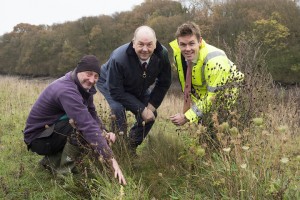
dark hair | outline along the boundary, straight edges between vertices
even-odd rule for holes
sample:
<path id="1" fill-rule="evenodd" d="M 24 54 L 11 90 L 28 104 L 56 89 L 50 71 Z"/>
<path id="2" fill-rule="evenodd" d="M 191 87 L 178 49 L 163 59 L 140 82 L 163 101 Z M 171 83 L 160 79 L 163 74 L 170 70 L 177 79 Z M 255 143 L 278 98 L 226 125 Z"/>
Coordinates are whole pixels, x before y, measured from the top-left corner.
<path id="1" fill-rule="evenodd" d="M 201 35 L 199 26 L 193 22 L 187 22 L 183 24 L 178 27 L 176 32 L 175 35 L 176 38 L 189 35 L 195 35 L 198 41 L 200 41 Z"/>

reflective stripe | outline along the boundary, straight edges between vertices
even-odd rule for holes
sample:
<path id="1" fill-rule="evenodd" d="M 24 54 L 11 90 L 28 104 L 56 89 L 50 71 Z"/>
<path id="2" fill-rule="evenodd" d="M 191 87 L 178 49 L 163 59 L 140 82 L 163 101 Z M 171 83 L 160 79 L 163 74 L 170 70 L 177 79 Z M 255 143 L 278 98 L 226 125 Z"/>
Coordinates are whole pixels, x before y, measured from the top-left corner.
<path id="1" fill-rule="evenodd" d="M 217 90 L 221 90 L 224 88 L 222 87 L 217 87 L 207 86 L 207 90 L 210 92 L 214 92 L 212 93 L 219 91 Z"/>
<path id="2" fill-rule="evenodd" d="M 209 53 L 208 53 L 204 61 L 204 63 L 205 63 L 209 62 L 207 61 L 215 57 L 220 56 L 225 56 L 227 55 L 223 52 L 219 51 L 214 51 Z"/>
<path id="3" fill-rule="evenodd" d="M 203 114 L 195 104 L 193 104 L 191 108 L 195 113 L 196 113 L 197 117 L 201 118 L 203 115 Z"/>
<path id="4" fill-rule="evenodd" d="M 225 56 L 227 55 L 223 52 L 219 51 L 214 51 L 209 53 L 208 53 L 203 63 L 202 68 L 202 85 L 206 84 L 205 77 L 205 68 L 208 61 L 213 58 L 219 56 Z"/>

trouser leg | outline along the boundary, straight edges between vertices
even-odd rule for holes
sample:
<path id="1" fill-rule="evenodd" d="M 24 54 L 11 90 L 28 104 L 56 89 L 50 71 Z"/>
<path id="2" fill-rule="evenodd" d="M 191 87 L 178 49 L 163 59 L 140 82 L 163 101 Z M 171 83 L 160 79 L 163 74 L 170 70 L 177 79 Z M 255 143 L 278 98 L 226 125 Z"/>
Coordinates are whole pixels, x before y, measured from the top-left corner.
<path id="1" fill-rule="evenodd" d="M 129 133 L 130 146 L 134 151 L 137 147 L 137 146 L 141 144 L 150 131 L 155 121 L 151 121 L 147 123 L 143 123 L 143 120 L 140 114 L 139 113 L 136 117 L 136 122 L 132 128 L 131 129 Z M 154 114 L 156 118 L 157 116 L 157 112 L 155 110 Z"/>
<path id="2" fill-rule="evenodd" d="M 129 133 L 130 147 L 134 152 L 138 145 L 140 145 L 148 134 L 152 127 L 155 122 L 156 121 L 151 121 L 147 123 L 143 123 L 143 119 L 141 114 L 142 110 L 135 115 L 136 121 L 136 122 L 131 129 Z M 141 101 L 145 104 L 143 105 L 147 106 L 150 98 L 151 90 L 147 90 L 144 94 L 142 99 Z M 157 117 L 157 111 L 154 112 L 155 118 Z"/>
<path id="3" fill-rule="evenodd" d="M 42 133 L 40 137 L 34 140 L 30 145 L 31 151 L 35 152 L 40 155 L 45 155 L 45 157 L 39 162 L 44 166 L 51 169 L 54 172 L 61 168 L 69 168 L 72 170 L 74 167 L 75 162 L 75 158 L 79 156 L 78 149 L 78 145 L 77 140 L 71 139 L 71 136 L 75 136 L 75 132 L 73 128 L 69 123 L 67 119 L 66 121 L 60 121 L 53 125 L 53 126 L 49 128 L 50 131 L 52 127 L 53 132 L 48 136 L 46 136 L 50 133 Z M 68 137 L 72 142 L 72 146 L 68 141 L 67 143 Z"/>
<path id="4" fill-rule="evenodd" d="M 35 152 L 40 155 L 52 155 L 57 153 L 58 152 L 62 151 L 63 148 L 67 140 L 67 137 L 71 135 L 72 134 L 74 130 L 73 129 L 68 122 L 69 121 L 60 121 L 44 131 L 38 138 L 32 141 L 29 147 L 31 151 Z M 52 131 L 48 133 L 47 134 L 48 130 Z"/>
<path id="5" fill-rule="evenodd" d="M 109 105 L 111 110 L 111 131 L 112 131 L 118 135 L 121 131 L 126 137 L 127 133 L 127 120 L 124 106 L 120 103 L 116 101 L 111 97 L 107 88 L 105 85 L 105 79 L 102 79 L 104 78 L 100 76 L 99 80 L 96 85 L 98 89 L 102 94 L 105 98 Z"/>
<path id="6" fill-rule="evenodd" d="M 122 133 L 125 137 L 127 134 L 127 119 L 125 109 L 122 105 L 118 103 L 113 103 L 115 104 L 111 104 L 112 121 L 111 123 L 112 127 L 112 131 L 118 135 L 122 135 Z"/>

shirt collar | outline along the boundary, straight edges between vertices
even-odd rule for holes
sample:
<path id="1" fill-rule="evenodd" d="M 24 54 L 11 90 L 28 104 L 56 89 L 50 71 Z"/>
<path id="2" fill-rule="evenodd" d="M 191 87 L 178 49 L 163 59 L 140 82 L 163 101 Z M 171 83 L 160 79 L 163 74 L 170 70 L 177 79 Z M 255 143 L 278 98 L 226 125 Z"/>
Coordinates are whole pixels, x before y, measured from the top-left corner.
<path id="1" fill-rule="evenodd" d="M 197 64 L 199 56 L 199 52 L 197 56 L 193 61 L 192 60 L 193 66 Z"/>
<path id="2" fill-rule="evenodd" d="M 150 58 L 150 56 L 146 61 L 144 61 L 140 60 L 140 63 L 143 64 L 144 62 L 148 63 L 146 64 L 148 65 Z"/>
<path id="3" fill-rule="evenodd" d="M 199 56 L 199 54 L 192 62 L 192 66 L 193 66 L 197 65 L 198 60 Z M 185 59 L 186 63 L 188 62 L 186 61 Z"/>

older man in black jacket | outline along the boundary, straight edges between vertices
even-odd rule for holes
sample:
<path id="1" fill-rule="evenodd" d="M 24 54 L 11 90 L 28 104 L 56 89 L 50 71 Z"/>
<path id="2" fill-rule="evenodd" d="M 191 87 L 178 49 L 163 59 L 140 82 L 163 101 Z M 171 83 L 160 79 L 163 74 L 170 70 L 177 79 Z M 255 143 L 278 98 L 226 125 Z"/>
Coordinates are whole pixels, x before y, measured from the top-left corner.
<path id="1" fill-rule="evenodd" d="M 136 122 L 129 132 L 130 144 L 131 150 L 135 151 L 136 147 L 141 144 L 143 140 L 147 135 L 155 121 L 157 114 L 156 110 L 160 105 L 165 95 L 171 84 L 171 68 L 169 59 L 167 49 L 157 41 L 155 33 L 153 29 L 147 26 L 141 26 L 136 29 L 132 42 L 123 45 L 114 50 L 109 59 L 101 68 L 101 74 L 98 82 L 97 87 L 105 97 L 110 106 L 114 120 L 112 129 L 116 132 L 122 132 L 127 136 L 127 127 L 126 110 L 131 111 L 135 116 Z"/>

